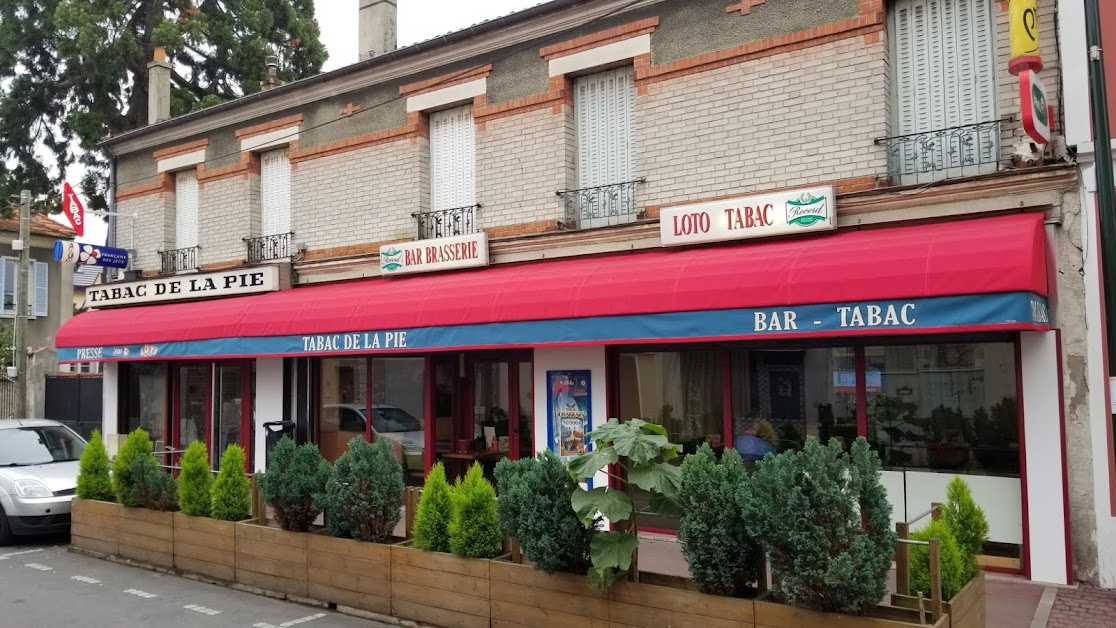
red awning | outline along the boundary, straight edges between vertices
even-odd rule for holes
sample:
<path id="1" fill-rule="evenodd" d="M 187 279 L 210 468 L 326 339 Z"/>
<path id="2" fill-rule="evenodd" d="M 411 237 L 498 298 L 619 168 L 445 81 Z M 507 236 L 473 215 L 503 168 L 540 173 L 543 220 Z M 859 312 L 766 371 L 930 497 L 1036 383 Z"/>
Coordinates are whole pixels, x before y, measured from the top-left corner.
<path id="1" fill-rule="evenodd" d="M 506 322 L 679 312 L 1028 291 L 1044 297 L 1049 293 L 1042 214 L 1029 213 L 931 224 L 843 231 L 817 237 L 758 242 L 719 247 L 669 250 L 555 260 L 466 271 L 319 285 L 239 298 L 93 311 L 76 316 L 62 327 L 55 342 L 59 348 L 173 342 L 222 338 L 287 336 Z"/>

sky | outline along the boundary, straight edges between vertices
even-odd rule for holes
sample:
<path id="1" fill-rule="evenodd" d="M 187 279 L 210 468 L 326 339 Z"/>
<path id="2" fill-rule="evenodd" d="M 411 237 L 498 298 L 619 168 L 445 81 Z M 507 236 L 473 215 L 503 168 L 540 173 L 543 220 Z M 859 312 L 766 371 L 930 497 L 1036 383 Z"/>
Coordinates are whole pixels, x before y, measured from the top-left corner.
<path id="1" fill-rule="evenodd" d="M 481 2 L 466 0 L 398 0 L 397 44 L 402 47 L 467 27 L 480 22 L 534 6 L 544 0 L 485 0 Z M 357 17 L 359 0 L 316 0 L 316 14 L 321 30 L 321 38 L 330 55 L 322 71 L 330 71 L 357 62 Z M 108 225 L 104 220 L 87 215 L 85 235 L 77 241 L 99 244 L 105 244 Z M 72 167 L 68 177 L 75 183 L 81 176 Z M 65 217 L 60 214 L 51 217 L 63 224 L 69 224 Z"/>

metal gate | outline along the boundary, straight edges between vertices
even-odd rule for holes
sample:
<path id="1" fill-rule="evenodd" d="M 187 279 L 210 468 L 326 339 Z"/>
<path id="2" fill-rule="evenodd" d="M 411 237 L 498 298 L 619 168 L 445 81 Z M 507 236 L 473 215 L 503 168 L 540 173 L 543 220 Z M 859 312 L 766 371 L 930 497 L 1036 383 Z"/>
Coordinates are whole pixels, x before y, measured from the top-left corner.
<path id="1" fill-rule="evenodd" d="M 0 378 L 0 419 L 6 419 L 15 418 L 14 415 L 16 407 L 16 401 L 18 397 L 18 390 L 16 382 L 4 378 Z"/>
<path id="2" fill-rule="evenodd" d="M 58 421 L 70 427 L 87 439 L 94 429 L 100 429 L 102 422 L 102 405 L 103 383 L 100 375 L 63 376 L 46 376 L 45 418 Z"/>

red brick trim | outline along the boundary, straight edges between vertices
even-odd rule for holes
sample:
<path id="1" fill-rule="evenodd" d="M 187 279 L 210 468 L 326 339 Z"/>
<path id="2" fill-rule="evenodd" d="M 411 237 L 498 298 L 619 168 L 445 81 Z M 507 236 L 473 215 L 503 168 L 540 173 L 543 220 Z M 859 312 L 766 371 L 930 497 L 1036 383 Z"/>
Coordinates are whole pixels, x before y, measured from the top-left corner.
<path id="1" fill-rule="evenodd" d="M 526 235 L 546 233 L 559 231 L 558 220 L 545 220 L 526 223 L 507 225 L 485 228 L 484 231 L 490 238 L 505 238 Z"/>
<path id="2" fill-rule="evenodd" d="M 480 96 L 474 99 L 474 121 L 481 125 L 492 120 L 548 107 L 554 108 L 555 113 L 560 113 L 562 104 L 572 104 L 572 91 L 568 86 L 568 82 L 564 76 L 550 77 L 548 92 L 542 93 L 488 106 L 486 96 Z"/>
<path id="3" fill-rule="evenodd" d="M 408 121 L 405 126 L 325 144 L 306 149 L 300 149 L 297 145 L 291 146 L 290 157 L 292 167 L 300 162 L 350 151 L 385 143 L 421 137 L 428 137 L 428 130 L 425 117 L 419 112 L 412 112 L 408 117 Z"/>
<path id="4" fill-rule="evenodd" d="M 571 55 L 575 53 L 613 43 L 641 35 L 652 33 L 660 23 L 659 16 L 654 16 L 626 24 L 621 25 L 602 31 L 551 45 L 540 49 L 540 56 L 548 61 L 553 59 Z"/>
<path id="5" fill-rule="evenodd" d="M 198 177 L 199 189 L 202 189 L 207 184 L 223 179 L 237 176 L 241 176 L 245 178 L 250 174 L 259 174 L 259 156 L 253 153 L 242 153 L 240 163 L 225 167 L 213 170 L 206 169 L 205 164 L 198 165 Z"/>
<path id="6" fill-rule="evenodd" d="M 199 270 L 204 271 L 213 271 L 226 270 L 239 267 L 245 265 L 244 260 L 231 261 L 215 262 L 206 264 L 202 264 L 199 266 Z"/>
<path id="7" fill-rule="evenodd" d="M 193 152 L 204 149 L 208 146 L 209 139 L 201 139 L 195 141 L 162 149 L 153 153 L 153 158 L 157 161 Z"/>
<path id="8" fill-rule="evenodd" d="M 414 96 L 438 90 L 479 79 L 488 77 L 492 71 L 493 65 L 489 64 L 467 70 L 463 70 L 404 85 L 399 88 L 399 94 L 406 96 Z"/>
<path id="9" fill-rule="evenodd" d="M 731 13 L 739 11 L 740 15 L 748 15 L 754 7 L 765 3 L 765 0 L 741 0 L 736 4 L 726 7 L 726 13 Z"/>
<path id="10" fill-rule="evenodd" d="M 303 114 L 297 114 L 236 130 L 235 136 L 241 140 L 260 135 L 275 130 L 293 126 L 301 125 L 304 119 Z"/>
<path id="11" fill-rule="evenodd" d="M 165 192 L 173 192 L 174 186 L 174 180 L 168 173 L 160 173 L 153 183 L 122 189 L 118 189 L 116 195 L 116 201 L 128 200 L 154 194 L 162 194 Z"/>
<path id="12" fill-rule="evenodd" d="M 412 241 L 409 239 L 401 239 L 398 238 L 389 240 L 336 247 L 325 248 L 305 251 L 303 261 L 315 261 L 374 254 L 379 252 L 380 247 L 385 245 Z"/>

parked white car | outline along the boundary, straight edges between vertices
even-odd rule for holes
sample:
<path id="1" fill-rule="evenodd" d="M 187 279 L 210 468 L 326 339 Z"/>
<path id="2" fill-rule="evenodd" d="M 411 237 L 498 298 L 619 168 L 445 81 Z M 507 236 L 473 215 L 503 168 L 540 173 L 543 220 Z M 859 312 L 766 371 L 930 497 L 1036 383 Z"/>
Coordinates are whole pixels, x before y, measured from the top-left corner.
<path id="1" fill-rule="evenodd" d="M 14 536 L 61 533 L 69 532 L 70 526 L 71 501 L 75 492 L 80 458 L 87 442 L 71 429 L 57 422 L 48 420 L 13 419 L 0 421 L 0 546 L 11 543 Z"/>

